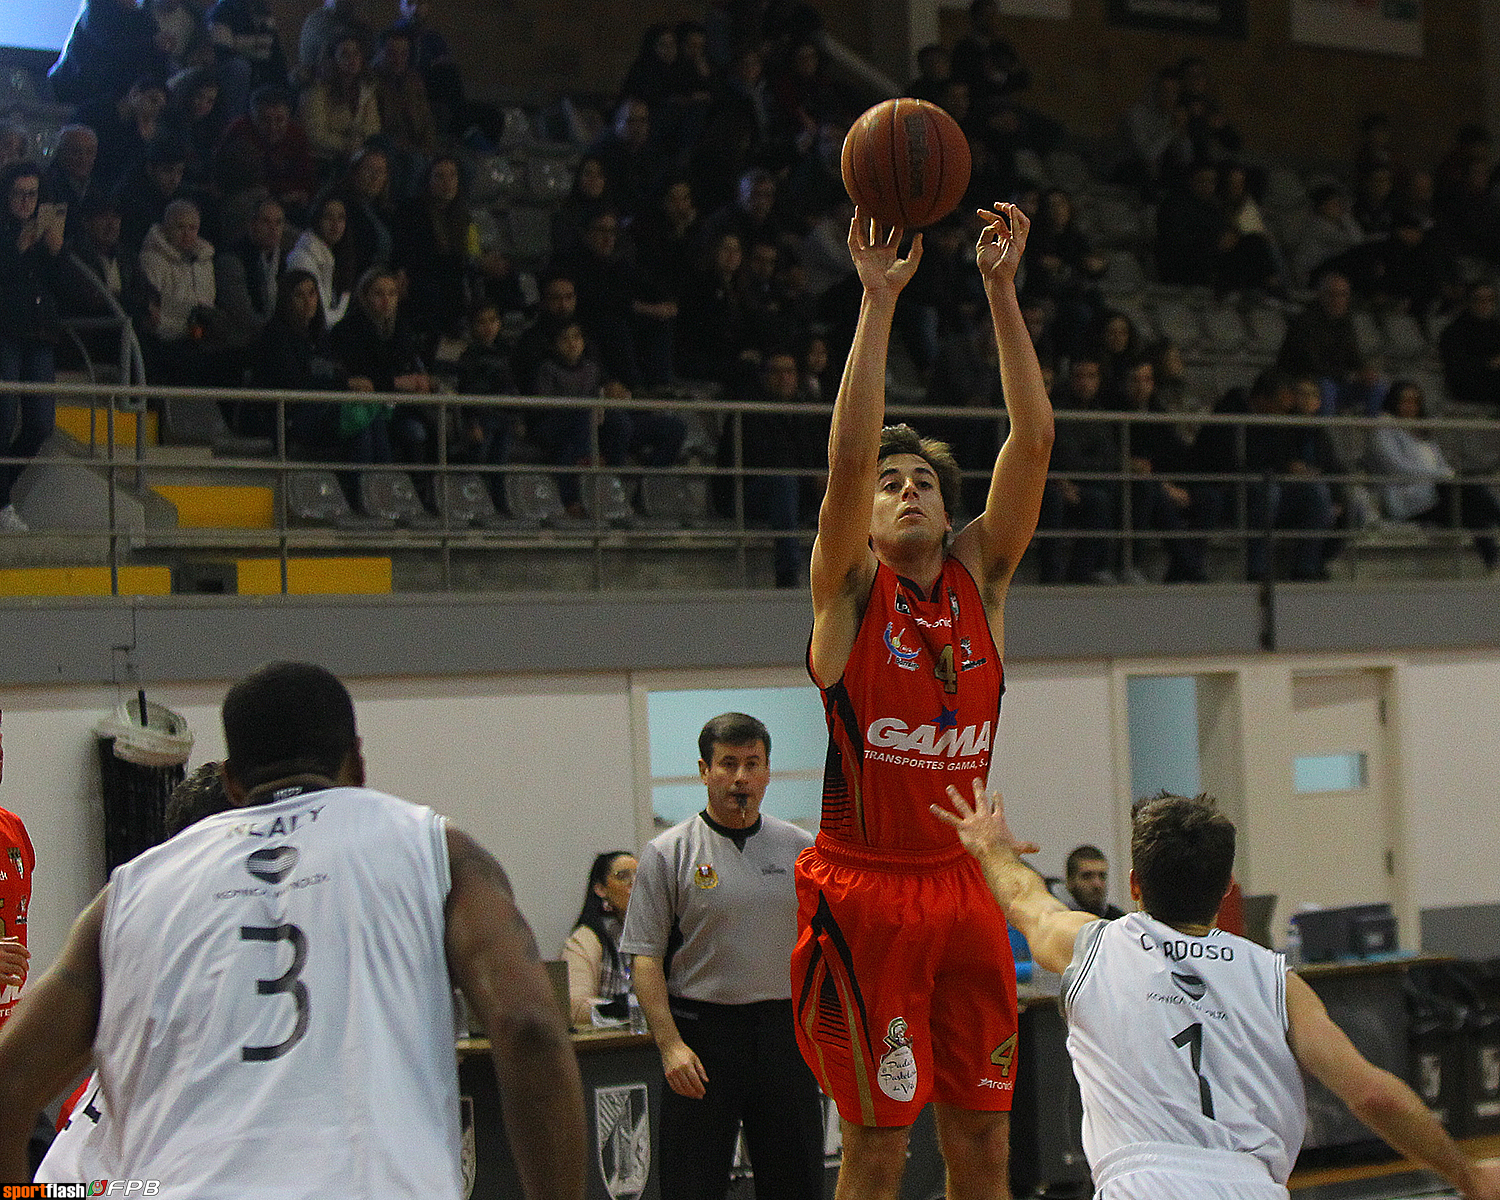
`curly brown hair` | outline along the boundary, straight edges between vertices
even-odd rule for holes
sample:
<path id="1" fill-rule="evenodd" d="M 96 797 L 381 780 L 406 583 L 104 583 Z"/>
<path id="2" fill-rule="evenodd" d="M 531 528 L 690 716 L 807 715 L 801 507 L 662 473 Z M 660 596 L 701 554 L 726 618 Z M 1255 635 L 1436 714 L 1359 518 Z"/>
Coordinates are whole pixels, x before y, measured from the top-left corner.
<path id="1" fill-rule="evenodd" d="M 1219 810 L 1216 801 L 1204 793 L 1190 798 L 1164 791 L 1139 801 L 1133 808 L 1132 835 L 1132 864 L 1146 913 L 1169 925 L 1212 923 L 1232 876 L 1236 836 L 1235 824 Z"/>

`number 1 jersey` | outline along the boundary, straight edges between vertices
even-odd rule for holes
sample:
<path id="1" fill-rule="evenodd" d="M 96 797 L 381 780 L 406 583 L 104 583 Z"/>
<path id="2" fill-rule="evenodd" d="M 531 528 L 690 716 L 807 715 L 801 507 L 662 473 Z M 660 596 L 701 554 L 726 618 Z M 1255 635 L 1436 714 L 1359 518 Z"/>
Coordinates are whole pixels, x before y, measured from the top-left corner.
<path id="1" fill-rule="evenodd" d="M 304 792 L 211 816 L 115 870 L 100 940 L 105 985 L 95 1052 L 108 1115 L 105 1154 L 112 1174 L 162 1180 L 162 1196 L 233 1200 L 248 1196 L 461 1196 L 459 1119 L 452 997 L 444 950 L 444 907 L 450 886 L 444 820 L 430 809 L 365 789 L 338 787 Z"/>
<path id="2" fill-rule="evenodd" d="M 1218 930 L 1201 937 L 1186 935 L 1138 911 L 1114 921 L 1097 921 L 1081 931 L 1062 988 L 1068 1047 L 1083 1101 L 1083 1144 L 1099 1187 L 1100 1169 L 1129 1147 L 1180 1147 L 1192 1152 L 1219 1150 L 1260 1160 L 1274 1182 L 1285 1184 L 1303 1140 L 1306 1116 L 1302 1076 L 1287 1039 L 1284 956 Z"/>

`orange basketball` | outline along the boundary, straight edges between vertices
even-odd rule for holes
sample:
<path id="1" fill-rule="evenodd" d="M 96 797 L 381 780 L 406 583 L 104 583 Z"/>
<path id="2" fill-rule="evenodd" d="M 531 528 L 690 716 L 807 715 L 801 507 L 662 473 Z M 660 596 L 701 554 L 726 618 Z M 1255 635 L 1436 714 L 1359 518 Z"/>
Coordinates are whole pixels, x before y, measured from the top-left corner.
<path id="1" fill-rule="evenodd" d="M 850 128 L 842 147 L 841 172 L 848 195 L 870 216 L 884 224 L 913 230 L 930 225 L 952 212 L 964 195 L 970 179 L 971 157 L 968 141 L 956 121 L 939 106 L 916 98 L 901 97 L 880 102 L 863 113 Z"/>

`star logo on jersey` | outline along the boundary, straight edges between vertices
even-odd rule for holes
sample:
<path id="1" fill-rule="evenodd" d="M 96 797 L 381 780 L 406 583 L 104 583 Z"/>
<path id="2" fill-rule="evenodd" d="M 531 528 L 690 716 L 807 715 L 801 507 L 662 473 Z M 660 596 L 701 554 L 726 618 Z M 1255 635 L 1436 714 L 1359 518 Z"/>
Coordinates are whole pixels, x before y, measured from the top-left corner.
<path id="1" fill-rule="evenodd" d="M 299 859 L 299 853 L 295 847 L 287 845 L 276 847 L 268 847 L 257 850 L 250 854 L 246 861 L 246 870 L 255 877 L 273 885 L 281 883 L 295 868 Z"/>
<path id="2" fill-rule="evenodd" d="M 919 649 L 907 649 L 902 643 L 903 631 L 896 630 L 893 623 L 888 623 L 884 632 L 884 642 L 896 666 L 908 670 L 916 670 L 916 660 L 920 653 Z"/>
<path id="3" fill-rule="evenodd" d="M 956 728 L 958 723 L 958 713 L 956 709 L 950 709 L 940 705 L 940 714 L 934 723 L 936 728 L 940 733 L 945 730 Z"/>
<path id="4" fill-rule="evenodd" d="M 717 886 L 719 881 L 717 874 L 712 864 L 705 863 L 696 865 L 693 877 L 695 885 L 699 888 L 704 890 L 711 889 Z"/>
<path id="5" fill-rule="evenodd" d="M 1194 1001 L 1201 1000 L 1207 991 L 1206 982 L 1199 976 L 1193 973 L 1172 971 L 1170 976 L 1177 988 Z"/>

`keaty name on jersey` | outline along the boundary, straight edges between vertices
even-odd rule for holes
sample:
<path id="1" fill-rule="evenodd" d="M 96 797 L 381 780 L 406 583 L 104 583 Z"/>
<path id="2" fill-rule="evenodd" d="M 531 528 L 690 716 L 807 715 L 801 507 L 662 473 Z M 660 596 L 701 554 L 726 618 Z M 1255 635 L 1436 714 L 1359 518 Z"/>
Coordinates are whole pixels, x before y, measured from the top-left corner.
<path id="1" fill-rule="evenodd" d="M 919 759 L 938 760 L 952 760 L 975 757 L 988 753 L 991 745 L 991 723 L 987 721 L 980 725 L 970 725 L 960 729 L 956 726 L 939 731 L 937 723 L 928 723 L 911 730 L 901 719 L 885 717 L 874 720 L 865 732 L 868 746 L 905 752 L 901 754 L 870 753 L 866 756 L 876 761 L 899 762 L 942 769 L 955 764 L 941 761 L 920 762 Z M 919 756 L 916 761 L 906 755 Z"/>

